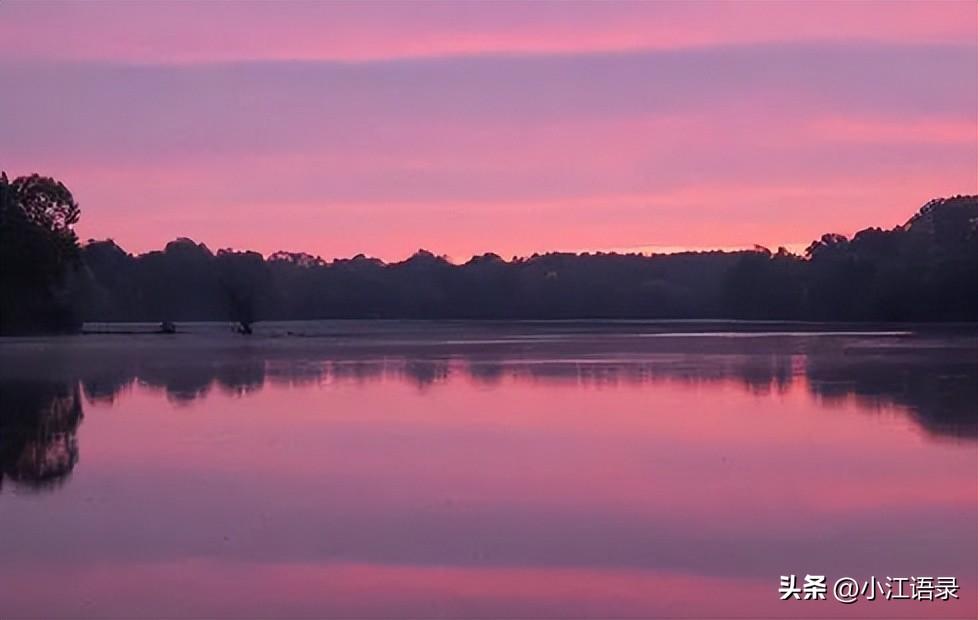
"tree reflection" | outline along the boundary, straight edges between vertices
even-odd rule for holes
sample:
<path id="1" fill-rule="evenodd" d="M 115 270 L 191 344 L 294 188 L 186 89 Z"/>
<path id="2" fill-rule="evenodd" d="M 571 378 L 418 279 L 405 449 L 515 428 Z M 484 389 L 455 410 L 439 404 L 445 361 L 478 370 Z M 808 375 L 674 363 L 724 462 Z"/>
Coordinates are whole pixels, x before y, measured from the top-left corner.
<path id="1" fill-rule="evenodd" d="M 825 405 L 847 402 L 868 413 L 896 409 L 932 437 L 978 441 L 978 362 L 970 349 L 923 351 L 907 349 L 900 353 L 848 353 L 840 350 L 734 353 L 726 352 L 663 352 L 634 356 L 620 354 L 572 355 L 566 352 L 534 357 L 485 353 L 403 353 L 399 355 L 299 356 L 270 351 L 188 357 L 99 356 L 77 361 L 54 372 L 48 364 L 37 364 L 31 372 L 22 371 L 19 377 L 58 376 L 61 380 L 23 378 L 0 380 L 0 487 L 10 482 L 32 489 L 56 486 L 67 478 L 78 460 L 77 429 L 83 417 L 80 384 L 92 405 L 111 406 L 119 395 L 137 385 L 162 391 L 172 403 L 187 403 L 211 397 L 214 393 L 245 398 L 271 386 L 275 389 L 294 389 L 316 384 L 395 381 L 408 383 L 422 390 L 435 389 L 459 376 L 492 389 L 510 381 L 552 383 L 612 389 L 620 385 L 653 386 L 659 382 L 704 385 L 733 385 L 760 397 L 800 388 Z M 19 370 L 12 363 L 5 370 Z"/>
<path id="2" fill-rule="evenodd" d="M 239 363 L 218 366 L 215 370 L 215 378 L 218 385 L 224 393 L 232 395 L 241 396 L 259 391 L 263 388 L 265 380 L 265 364 L 263 360 L 245 358 Z"/>
<path id="3" fill-rule="evenodd" d="M 978 361 L 963 355 L 852 355 L 822 352 L 774 354 L 767 352 L 739 354 L 658 354 L 628 359 L 593 359 L 555 356 L 544 359 L 524 359 L 504 356 L 410 355 L 332 359 L 319 357 L 295 358 L 258 355 L 212 359 L 132 361 L 127 364 L 88 364 L 79 377 L 91 402 L 108 404 L 135 383 L 164 391 L 171 403 L 188 403 L 208 397 L 215 386 L 222 394 L 245 397 L 263 390 L 267 381 L 277 388 L 294 388 L 321 383 L 404 381 L 423 390 L 446 382 L 454 376 L 463 376 L 476 383 L 495 388 L 507 380 L 601 386 L 640 385 L 668 382 L 695 384 L 733 383 L 758 396 L 781 393 L 800 386 L 826 405 L 848 399 L 869 413 L 896 406 L 931 435 L 978 439 Z"/>
<path id="4" fill-rule="evenodd" d="M 176 403 L 188 403 L 203 397 L 208 394 L 216 378 L 215 368 L 205 364 L 169 364 L 153 363 L 137 369 L 137 380 L 144 385 L 164 390 L 169 400 Z"/>
<path id="5" fill-rule="evenodd" d="M 951 360 L 935 361 L 924 367 L 913 364 L 911 360 L 884 358 L 853 359 L 842 356 L 813 356 L 807 363 L 807 376 L 810 389 L 816 396 L 829 402 L 853 398 L 861 408 L 876 411 L 886 407 L 896 406 L 904 410 L 930 435 L 978 439 L 978 384 L 975 360 Z"/>
<path id="6" fill-rule="evenodd" d="M 59 486 L 69 477 L 78 459 L 79 454 L 76 433 L 83 416 L 80 392 L 77 382 L 64 383 L 37 381 L 16 380 L 0 382 L 0 490 L 7 480 L 27 489 L 43 489 Z"/>

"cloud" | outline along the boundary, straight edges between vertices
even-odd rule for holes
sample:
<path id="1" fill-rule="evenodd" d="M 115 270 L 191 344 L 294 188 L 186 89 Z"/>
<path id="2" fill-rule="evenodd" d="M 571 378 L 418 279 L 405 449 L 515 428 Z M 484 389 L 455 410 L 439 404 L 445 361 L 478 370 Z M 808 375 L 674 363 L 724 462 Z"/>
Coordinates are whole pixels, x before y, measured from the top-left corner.
<path id="1" fill-rule="evenodd" d="M 976 192 L 978 83 L 961 77 L 978 74 L 975 43 L 924 43 L 821 40 L 610 52 L 537 53 L 389 59 L 374 61 L 250 61 L 136 65 L 102 61 L 9 60 L 0 63 L 0 82 L 18 87 L 0 102 L 0 161 L 15 175 L 39 170 L 62 178 L 83 202 L 82 236 L 112 236 L 133 249 L 147 249 L 186 233 L 216 246 L 304 249 L 330 256 L 364 251 L 396 259 L 423 244 L 461 258 L 483 250 L 520 253 L 559 248 L 798 243 L 831 229 L 849 233 L 862 226 L 897 224 L 933 195 Z M 686 196 L 683 205 L 661 196 Z"/>
<path id="2" fill-rule="evenodd" d="M 557 123 L 705 114 L 762 130 L 768 116 L 825 114 L 870 116 L 903 122 L 908 117 L 943 117 L 973 123 L 978 87 L 959 76 L 978 71 L 974 46 L 785 45 L 781 44 L 691 51 L 532 57 L 492 57 L 381 62 L 352 65 L 327 62 L 258 62 L 177 67 L 74 63 L 0 65 L 0 81 L 18 85 L 17 94 L 0 102 L 7 148 L 24 152 L 81 149 L 128 158 L 201 151 L 218 154 L 231 150 L 287 150 L 370 147 L 389 134 L 423 127 L 482 126 L 514 132 Z"/>
<path id="3" fill-rule="evenodd" d="M 976 10 L 970 2 L 897 3 L 881 11 L 874 2 L 821 3 L 699 2 L 576 3 L 571 10 L 562 2 L 542 1 L 517 3 L 455 3 L 415 2 L 325 3 L 309 2 L 228 4 L 224 3 L 164 4 L 121 2 L 78 3 L 62 2 L 0 4 L 0 56 L 21 59 L 74 59 L 181 64 L 203 62 L 253 60 L 336 60 L 351 62 L 385 59 L 497 54 L 570 54 L 648 49 L 683 49 L 772 42 L 862 40 L 897 43 L 974 43 Z"/>

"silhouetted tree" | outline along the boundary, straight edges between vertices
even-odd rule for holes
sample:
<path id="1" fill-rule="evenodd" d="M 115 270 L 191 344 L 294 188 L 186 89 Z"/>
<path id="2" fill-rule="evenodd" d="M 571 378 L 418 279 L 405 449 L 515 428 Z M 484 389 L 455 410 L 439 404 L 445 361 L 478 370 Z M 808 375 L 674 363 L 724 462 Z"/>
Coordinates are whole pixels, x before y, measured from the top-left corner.
<path id="1" fill-rule="evenodd" d="M 307 254 L 277 252 L 265 260 L 258 253 L 223 250 L 214 255 L 203 245 L 185 238 L 169 243 L 165 250 L 132 257 L 110 242 L 93 242 L 82 250 L 96 281 L 102 303 L 88 306 L 90 320 L 233 320 L 245 326 L 260 319 L 384 318 L 549 319 L 590 318 L 705 318 L 879 321 L 978 320 L 978 197 L 958 197 L 932 201 L 905 224 L 889 230 L 868 228 L 851 237 L 829 233 L 811 244 L 803 256 L 760 248 L 736 252 L 688 252 L 668 255 L 547 253 L 507 261 L 490 253 L 458 265 L 423 249 L 404 261 L 389 264 L 362 255 L 328 262 Z"/>
<path id="2" fill-rule="evenodd" d="M 238 331 L 243 334 L 252 334 L 252 324 L 257 320 L 258 308 L 263 291 L 268 291 L 269 285 L 264 258 L 256 252 L 236 252 L 232 250 L 219 250 L 215 261 L 222 290 L 226 300 L 228 316 L 231 320 L 236 322 Z"/>
<path id="3" fill-rule="evenodd" d="M 73 305 L 78 281 L 79 247 L 72 226 L 78 221 L 80 209 L 70 192 L 61 182 L 35 174 L 9 181 L 5 173 L 0 173 L 0 334 L 46 331 L 67 331 L 81 326 Z"/>

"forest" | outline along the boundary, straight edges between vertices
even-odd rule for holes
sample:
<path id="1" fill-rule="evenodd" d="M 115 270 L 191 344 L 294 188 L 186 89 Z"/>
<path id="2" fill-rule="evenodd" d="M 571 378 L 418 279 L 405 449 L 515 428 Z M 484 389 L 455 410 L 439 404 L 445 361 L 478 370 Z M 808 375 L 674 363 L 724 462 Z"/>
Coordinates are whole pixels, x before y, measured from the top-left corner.
<path id="1" fill-rule="evenodd" d="M 148 321 L 173 324 L 183 321 L 232 321 L 248 333 L 253 323 L 264 320 L 367 318 L 438 319 L 708 319 L 934 322 L 978 320 L 978 195 L 932 199 L 905 222 L 889 228 L 867 228 L 850 237 L 830 232 L 813 241 L 802 255 L 759 247 L 737 252 L 711 251 L 668 254 L 550 253 L 507 259 L 488 253 L 457 265 L 425 249 L 400 262 L 388 263 L 361 255 L 330 260 L 304 253 L 280 251 L 266 257 L 254 251 L 208 248 L 205 244 L 180 237 L 160 250 L 134 255 L 110 239 L 80 243 L 73 229 L 80 216 L 80 207 L 63 183 L 37 174 L 12 180 L 0 175 L 0 334 L 73 332 L 87 321 Z"/>

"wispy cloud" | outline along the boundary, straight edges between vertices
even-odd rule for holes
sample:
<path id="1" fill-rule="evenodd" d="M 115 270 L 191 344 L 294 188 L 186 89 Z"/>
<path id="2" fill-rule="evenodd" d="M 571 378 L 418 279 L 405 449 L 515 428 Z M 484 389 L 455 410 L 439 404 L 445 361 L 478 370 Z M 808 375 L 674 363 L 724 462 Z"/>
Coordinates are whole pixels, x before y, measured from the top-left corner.
<path id="1" fill-rule="evenodd" d="M 547 249 L 770 244 L 797 242 L 829 230 L 845 232 L 870 224 L 893 225 L 934 195 L 978 191 L 978 29 L 968 3 L 899 3 L 882 12 L 874 4 L 700 3 L 464 4 L 329 4 L 27 4 L 3 3 L 0 14 L 0 83 L 17 85 L 0 99 L 0 163 L 16 175 L 37 170 L 62 177 L 83 202 L 82 236 L 112 236 L 132 249 L 148 249 L 178 235 L 195 235 L 216 246 L 304 249 L 328 256 L 366 251 L 394 259 L 422 245 L 463 258 L 474 252 L 528 253 Z"/>

